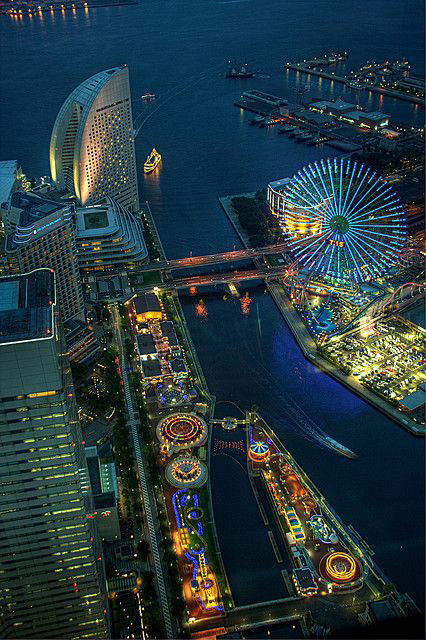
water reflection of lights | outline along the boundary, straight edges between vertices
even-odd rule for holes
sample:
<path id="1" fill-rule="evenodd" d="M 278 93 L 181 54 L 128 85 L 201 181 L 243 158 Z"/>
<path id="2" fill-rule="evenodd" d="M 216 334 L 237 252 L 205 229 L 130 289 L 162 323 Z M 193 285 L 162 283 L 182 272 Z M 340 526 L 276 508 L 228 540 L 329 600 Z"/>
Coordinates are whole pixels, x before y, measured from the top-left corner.
<path id="1" fill-rule="evenodd" d="M 196 314 L 198 317 L 205 318 L 205 320 L 208 316 L 208 312 L 204 302 L 201 298 L 196 305 L 195 310 L 196 308 Z"/>
<path id="2" fill-rule="evenodd" d="M 249 296 L 248 292 L 246 292 L 245 296 L 243 296 L 240 300 L 241 307 L 242 309 L 242 313 L 245 315 L 249 315 L 250 311 L 250 307 L 252 300 Z"/>

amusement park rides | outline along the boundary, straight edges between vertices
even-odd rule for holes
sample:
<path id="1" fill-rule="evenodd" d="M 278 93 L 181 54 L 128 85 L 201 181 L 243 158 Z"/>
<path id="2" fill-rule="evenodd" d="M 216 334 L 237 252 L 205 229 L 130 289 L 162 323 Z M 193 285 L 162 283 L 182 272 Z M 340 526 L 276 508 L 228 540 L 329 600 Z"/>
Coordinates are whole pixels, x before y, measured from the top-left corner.
<path id="1" fill-rule="evenodd" d="M 280 220 L 285 232 L 290 235 L 290 247 L 296 260 L 318 278 L 333 284 L 358 283 L 377 278 L 395 264 L 404 245 L 406 237 L 404 209 L 397 195 L 391 186 L 373 170 L 360 163 L 342 159 L 328 159 L 306 166 L 293 177 L 286 188 L 286 205 L 284 215 Z M 291 226 L 286 223 L 291 211 L 293 222 Z"/>
<path id="2" fill-rule="evenodd" d="M 306 166 L 291 178 L 285 190 L 285 205 L 279 219 L 282 232 L 289 240 L 289 248 L 293 256 L 293 261 L 287 271 L 284 281 L 293 301 L 315 324 L 317 329 L 327 325 L 321 316 L 333 297 L 353 294 L 364 283 L 375 281 L 401 261 L 406 261 L 406 226 L 404 209 L 396 193 L 390 185 L 374 171 L 361 163 L 345 159 L 328 159 Z M 318 313 L 314 313 L 314 309 L 309 296 L 311 292 L 326 297 Z"/>

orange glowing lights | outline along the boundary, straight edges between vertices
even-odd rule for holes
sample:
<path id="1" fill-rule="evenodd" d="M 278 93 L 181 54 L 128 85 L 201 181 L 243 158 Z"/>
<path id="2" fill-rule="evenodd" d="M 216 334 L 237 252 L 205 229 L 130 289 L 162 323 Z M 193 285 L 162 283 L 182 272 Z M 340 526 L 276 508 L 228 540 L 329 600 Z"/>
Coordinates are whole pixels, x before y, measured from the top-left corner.
<path id="1" fill-rule="evenodd" d="M 196 308 L 195 306 L 197 316 L 206 319 L 208 316 L 208 312 L 204 302 L 201 298 L 196 305 Z"/>
<path id="2" fill-rule="evenodd" d="M 250 311 L 250 307 L 252 300 L 249 296 L 248 292 L 246 292 L 245 296 L 243 296 L 240 300 L 240 302 L 242 310 L 243 315 L 249 315 Z"/>
<path id="3" fill-rule="evenodd" d="M 330 554 L 327 558 L 325 567 L 327 575 L 337 582 L 348 582 L 352 580 L 356 574 L 357 568 L 356 562 L 352 556 L 343 552 L 335 552 Z"/>

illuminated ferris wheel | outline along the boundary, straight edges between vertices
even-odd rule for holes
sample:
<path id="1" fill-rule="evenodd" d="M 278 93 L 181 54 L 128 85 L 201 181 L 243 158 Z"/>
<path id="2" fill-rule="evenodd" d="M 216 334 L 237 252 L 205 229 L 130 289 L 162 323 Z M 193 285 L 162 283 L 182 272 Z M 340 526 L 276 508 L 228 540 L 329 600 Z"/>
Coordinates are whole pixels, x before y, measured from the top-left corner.
<path id="1" fill-rule="evenodd" d="M 376 278 L 395 264 L 405 243 L 406 230 L 404 209 L 394 189 L 372 169 L 361 163 L 348 160 L 328 159 L 306 166 L 292 178 L 285 191 L 285 208 L 281 223 L 284 230 L 290 237 L 290 247 L 300 267 L 318 277 L 322 277 L 332 282 L 361 282 Z"/>

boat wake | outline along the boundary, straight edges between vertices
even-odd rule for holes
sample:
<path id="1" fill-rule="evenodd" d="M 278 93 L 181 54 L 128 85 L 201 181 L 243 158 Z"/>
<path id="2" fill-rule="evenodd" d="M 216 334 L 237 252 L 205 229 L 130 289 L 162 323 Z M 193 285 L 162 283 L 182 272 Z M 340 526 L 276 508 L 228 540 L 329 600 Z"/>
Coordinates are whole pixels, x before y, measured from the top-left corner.
<path id="1" fill-rule="evenodd" d="M 293 431 L 324 448 L 328 448 L 345 457 L 355 459 L 359 456 L 348 448 L 334 439 L 321 428 L 300 406 L 290 395 L 283 390 L 279 380 L 273 376 L 269 370 L 263 363 L 263 353 L 261 348 L 260 341 L 258 341 L 259 357 L 257 359 L 247 343 L 246 334 L 239 330 L 239 324 L 237 331 L 239 335 L 240 340 L 239 344 L 244 344 L 245 348 L 245 355 L 250 357 L 250 363 L 240 350 L 239 356 L 244 358 L 246 368 L 251 370 L 258 378 L 260 369 L 262 369 L 262 376 L 273 389 L 279 404 L 279 414 L 275 413 L 274 417 L 275 421 L 282 422 L 284 417 L 287 425 L 291 427 Z M 266 417 L 266 412 L 262 407 L 259 412 Z M 251 363 L 255 361 L 255 366 Z"/>

